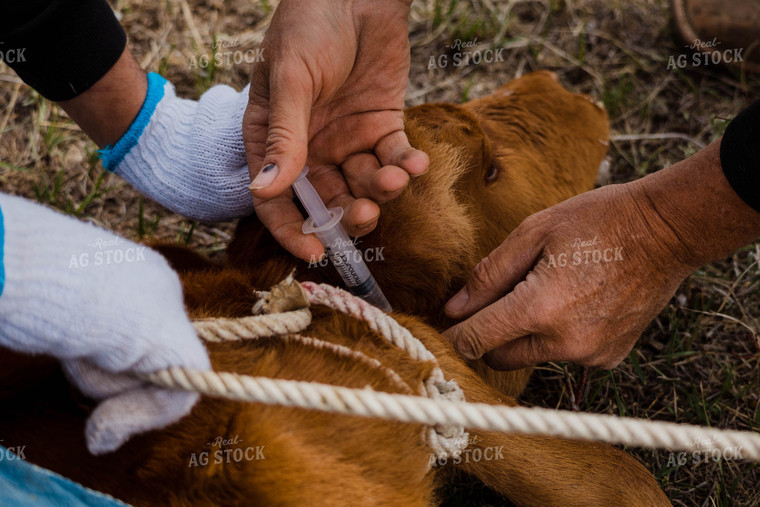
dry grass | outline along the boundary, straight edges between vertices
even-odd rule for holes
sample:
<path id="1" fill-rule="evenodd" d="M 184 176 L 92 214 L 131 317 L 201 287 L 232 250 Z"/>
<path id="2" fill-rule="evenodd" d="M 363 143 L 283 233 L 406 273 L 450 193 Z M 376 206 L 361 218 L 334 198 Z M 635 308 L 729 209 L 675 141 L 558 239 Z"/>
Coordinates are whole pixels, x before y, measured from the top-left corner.
<path id="1" fill-rule="evenodd" d="M 516 76 L 538 69 L 553 69 L 567 87 L 601 100 L 609 111 L 615 137 L 610 149 L 611 172 L 604 182 L 625 182 L 672 164 L 720 136 L 730 118 L 760 94 L 760 78 L 717 66 L 667 70 L 668 56 L 687 52 L 675 35 L 666 1 L 536 0 L 429 0 L 414 3 L 411 20 L 412 66 L 408 105 L 437 101 L 457 102 L 486 94 Z M 760 314 L 759 244 L 703 268 L 689 278 L 648 330 L 628 359 L 614 371 L 591 371 L 584 397 L 575 401 L 571 395 L 581 371 L 577 367 L 551 364 L 540 369 L 524 396 L 527 403 L 606 413 L 741 429 L 760 429 L 760 328 L 756 319 Z M 103 173 L 95 154 L 95 148 L 59 108 L 22 85 L 8 68 L 0 65 L 0 190 L 26 196 L 100 224 L 130 238 L 163 238 L 187 243 L 208 253 L 219 252 L 229 238 L 230 226 L 197 226 L 142 198 L 117 177 Z M 178 86 L 178 94 L 194 98 L 214 83 L 227 83 L 240 88 L 246 83 L 246 64 L 212 69 L 189 68 L 193 55 L 210 54 L 213 38 L 239 42 L 243 50 L 258 46 L 275 2 L 168 0 L 161 2 L 121 0 L 115 5 L 129 34 L 131 48 L 145 69 L 161 72 Z M 628 450 L 654 472 L 675 505 L 760 505 L 760 466 L 726 461 L 673 466 L 667 451 Z M 504 47 L 502 63 L 428 69 L 430 57 L 455 52 L 449 47 L 456 39 L 471 40 L 477 37 L 481 48 Z M 468 481 L 450 487 L 451 504 L 479 505 L 500 503 L 492 493 Z"/>

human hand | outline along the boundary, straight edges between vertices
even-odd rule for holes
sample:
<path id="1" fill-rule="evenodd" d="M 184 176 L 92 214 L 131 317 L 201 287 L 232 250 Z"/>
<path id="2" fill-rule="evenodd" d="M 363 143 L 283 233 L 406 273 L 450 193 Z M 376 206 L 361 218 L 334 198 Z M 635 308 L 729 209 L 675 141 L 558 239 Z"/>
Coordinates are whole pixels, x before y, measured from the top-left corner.
<path id="1" fill-rule="evenodd" d="M 625 358 L 643 331 L 672 296 L 682 280 L 700 264 L 691 262 L 688 249 L 652 205 L 641 184 L 607 186 L 588 192 L 528 217 L 505 241 L 476 267 L 465 287 L 447 303 L 446 313 L 455 319 L 469 318 L 444 332 L 461 356 L 473 359 L 483 356 L 488 365 L 497 369 L 514 369 L 549 361 L 573 361 L 584 366 L 614 367 Z"/>
<path id="2" fill-rule="evenodd" d="M 113 451 L 135 434 L 164 427 L 186 415 L 199 398 L 197 394 L 162 389 L 148 385 L 134 377 L 134 372 L 147 373 L 178 365 L 207 371 L 210 367 L 209 359 L 185 312 L 179 279 L 162 256 L 146 247 L 124 240 L 109 232 L 54 212 L 24 199 L 0 194 L 0 251 L 4 251 L 0 261 L 0 346 L 31 354 L 48 354 L 60 359 L 70 379 L 87 395 L 101 401 L 88 420 L 86 431 L 88 448 L 94 455 Z"/>
<path id="3" fill-rule="evenodd" d="M 403 109 L 410 62 L 407 18 L 411 1 L 387 0 L 313 0 L 309 1 L 283 0 L 278 6 L 263 42 L 266 62 L 254 65 L 251 82 L 250 100 L 243 119 L 243 137 L 252 180 L 251 189 L 257 214 L 279 243 L 298 257 L 308 260 L 322 255 L 323 247 L 315 237 L 302 234 L 303 217 L 294 204 L 290 187 L 306 164 L 310 166 L 309 178 L 328 207 L 344 207 L 343 223 L 350 235 L 362 236 L 375 228 L 379 213 L 378 205 L 398 195 L 411 177 L 427 170 L 428 156 L 411 147 L 404 132 Z"/>

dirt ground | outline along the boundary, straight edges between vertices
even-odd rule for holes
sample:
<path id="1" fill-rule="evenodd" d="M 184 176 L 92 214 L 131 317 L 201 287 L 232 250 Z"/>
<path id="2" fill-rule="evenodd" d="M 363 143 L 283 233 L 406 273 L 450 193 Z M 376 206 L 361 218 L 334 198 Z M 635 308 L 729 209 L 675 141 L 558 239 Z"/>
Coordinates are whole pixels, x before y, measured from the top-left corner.
<path id="1" fill-rule="evenodd" d="M 598 0 L 430 0 L 414 2 L 410 22 L 412 65 L 407 105 L 438 101 L 459 102 L 484 95 L 513 78 L 538 69 L 553 70 L 568 89 L 587 94 L 603 103 L 610 116 L 613 138 L 609 151 L 609 172 L 600 179 L 601 184 L 627 182 L 677 162 L 720 137 L 731 117 L 760 96 L 760 77 L 720 65 L 693 65 L 690 51 L 676 34 L 667 0 L 602 1 Z M 548 364 L 538 369 L 523 399 L 528 404 L 586 411 L 745 430 L 760 428 L 760 282 L 760 242 L 695 272 L 647 330 L 627 360 L 617 370 L 591 370 L 583 397 L 573 398 L 582 370 L 574 365 Z M 120 179 L 103 171 L 95 147 L 55 104 L 46 101 L 19 81 L 11 69 L 0 63 L 0 190 L 25 196 L 104 226 L 134 240 L 158 238 L 190 245 L 207 254 L 218 255 L 230 238 L 231 223 L 211 226 L 192 223 L 145 199 Z M 213 40 L 225 41 L 244 51 L 259 46 L 276 1 L 166 0 L 117 0 L 114 5 L 129 36 L 129 45 L 143 68 L 161 73 L 176 85 L 179 95 L 194 99 L 211 86 L 222 82 L 242 89 L 248 78 L 248 63 L 202 66 L 202 55 L 213 57 Z M 675 505 L 760 505 L 760 466 L 732 460 L 682 463 L 667 450 L 654 451 L 627 449 L 653 472 Z M 464 478 L 449 488 L 447 505 L 498 505 L 502 501 L 487 489 Z M 501 61 L 453 66 L 456 41 L 478 43 L 471 50 L 501 49 Z M 670 57 L 689 55 L 685 68 L 669 67 Z M 439 65 L 443 54 L 448 55 L 447 66 Z"/>

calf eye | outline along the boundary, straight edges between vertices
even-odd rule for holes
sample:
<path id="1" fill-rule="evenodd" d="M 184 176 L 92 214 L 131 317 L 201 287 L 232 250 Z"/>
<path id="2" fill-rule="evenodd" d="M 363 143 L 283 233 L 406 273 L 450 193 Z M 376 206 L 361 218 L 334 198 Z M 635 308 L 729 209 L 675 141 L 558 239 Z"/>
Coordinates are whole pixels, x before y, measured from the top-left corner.
<path id="1" fill-rule="evenodd" d="M 498 177 L 499 173 L 499 169 L 497 168 L 495 164 L 492 163 L 489 168 L 486 174 L 485 179 L 486 183 L 491 183 L 495 181 Z"/>

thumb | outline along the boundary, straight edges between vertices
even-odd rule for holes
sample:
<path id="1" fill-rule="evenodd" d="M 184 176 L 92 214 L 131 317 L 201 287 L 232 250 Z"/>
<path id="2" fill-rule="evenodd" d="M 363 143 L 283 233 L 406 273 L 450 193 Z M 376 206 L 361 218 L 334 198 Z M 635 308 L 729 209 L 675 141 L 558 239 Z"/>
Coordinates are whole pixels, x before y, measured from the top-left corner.
<path id="1" fill-rule="evenodd" d="M 534 305 L 533 290 L 529 280 L 518 285 L 516 289 L 494 303 L 486 307 L 468 319 L 446 330 L 443 334 L 450 342 L 459 355 L 467 359 L 476 359 L 514 339 L 533 334 L 537 329 L 537 325 L 532 319 Z"/>
<path id="2" fill-rule="evenodd" d="M 281 194 L 294 182 L 306 164 L 308 149 L 308 128 L 313 100 L 313 86 L 310 80 L 308 70 L 293 63 L 271 69 L 269 73 L 255 71 L 251 84 L 249 101 L 243 120 L 244 143 L 252 182 L 250 188 L 255 197 L 266 200 Z"/>
<path id="3" fill-rule="evenodd" d="M 152 386 L 125 392 L 102 401 L 88 419 L 86 429 L 87 446 L 92 454 L 99 455 L 116 450 L 134 435 L 148 431 L 163 428 L 177 421 L 189 413 L 201 396 L 197 393 L 173 391 Z"/>
<path id="4" fill-rule="evenodd" d="M 528 335 L 506 343 L 491 351 L 485 354 L 484 359 L 487 365 L 493 369 L 500 370 L 513 370 L 535 365 L 556 359 L 551 348 L 551 344 L 545 337 L 533 335 Z"/>
<path id="5" fill-rule="evenodd" d="M 116 450 L 135 434 L 162 428 L 177 421 L 188 414 L 200 397 L 197 393 L 169 390 L 153 386 L 146 386 L 144 382 L 127 373 L 120 374 L 107 371 L 87 360 L 76 359 L 64 361 L 62 365 L 67 376 L 86 396 L 103 401 L 96 408 L 87 421 L 86 434 L 87 446 L 92 454 L 99 455 Z"/>
<path id="6" fill-rule="evenodd" d="M 535 264 L 543 249 L 543 233 L 540 227 L 527 226 L 527 219 L 511 233 L 504 242 L 479 263 L 474 269 L 464 287 L 448 301 L 445 307 L 445 311 L 448 316 L 455 319 L 460 319 L 470 315 L 496 300 L 511 290 L 522 281 Z"/>

